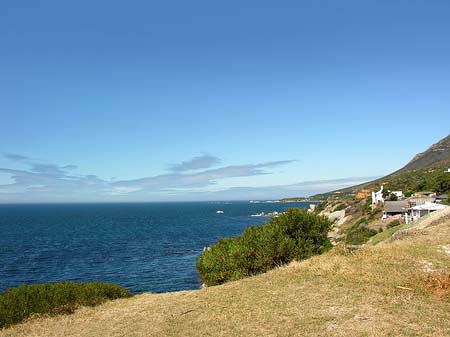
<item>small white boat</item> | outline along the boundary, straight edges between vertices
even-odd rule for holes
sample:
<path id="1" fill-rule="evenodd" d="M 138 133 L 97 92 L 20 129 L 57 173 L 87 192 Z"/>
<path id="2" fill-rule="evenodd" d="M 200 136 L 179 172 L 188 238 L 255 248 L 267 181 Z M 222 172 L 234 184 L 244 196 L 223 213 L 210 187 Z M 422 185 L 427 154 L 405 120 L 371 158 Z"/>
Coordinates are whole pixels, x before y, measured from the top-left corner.
<path id="1" fill-rule="evenodd" d="M 218 214 L 222 214 L 225 212 L 222 210 L 217 210 L 216 213 Z"/>

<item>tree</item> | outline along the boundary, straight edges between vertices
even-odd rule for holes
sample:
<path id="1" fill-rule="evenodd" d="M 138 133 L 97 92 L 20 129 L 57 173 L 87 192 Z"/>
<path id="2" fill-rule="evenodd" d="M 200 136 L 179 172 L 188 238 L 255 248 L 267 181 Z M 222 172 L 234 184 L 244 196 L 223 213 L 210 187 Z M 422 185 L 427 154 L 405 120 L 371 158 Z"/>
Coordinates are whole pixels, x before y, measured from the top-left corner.
<path id="1" fill-rule="evenodd" d="M 393 193 L 392 192 L 389 196 L 389 201 L 397 201 L 398 199 L 397 195 Z"/>

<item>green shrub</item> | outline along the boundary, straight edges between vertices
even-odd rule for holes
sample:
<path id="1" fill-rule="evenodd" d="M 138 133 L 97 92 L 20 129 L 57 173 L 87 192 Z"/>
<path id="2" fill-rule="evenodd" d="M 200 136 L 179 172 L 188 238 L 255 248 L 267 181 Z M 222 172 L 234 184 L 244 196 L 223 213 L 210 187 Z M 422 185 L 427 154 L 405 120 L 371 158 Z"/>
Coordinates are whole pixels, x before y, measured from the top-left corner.
<path id="1" fill-rule="evenodd" d="M 358 226 L 362 224 L 367 224 L 368 220 L 366 217 L 363 217 L 359 218 L 355 224 L 354 225 L 354 226 Z"/>
<path id="2" fill-rule="evenodd" d="M 398 198 L 396 194 L 392 193 L 391 193 L 388 198 L 389 201 L 398 201 Z"/>
<path id="3" fill-rule="evenodd" d="M 331 227 L 331 222 L 325 217 L 298 209 L 289 209 L 286 213 L 259 227 L 253 226 L 248 227 L 240 237 L 232 238 L 223 238 L 202 253 L 197 261 L 197 268 L 207 286 L 216 285 L 261 273 L 294 260 L 302 260 L 315 254 L 319 254 L 330 248 L 331 244 L 326 235 Z"/>
<path id="4" fill-rule="evenodd" d="M 400 225 L 400 221 L 397 219 L 395 220 L 391 221 L 393 222 L 388 223 L 386 227 L 389 228 L 395 227 Z"/>
<path id="5" fill-rule="evenodd" d="M 338 211 L 345 210 L 347 207 L 348 206 L 344 203 L 340 203 L 332 210 L 334 211 Z"/>
<path id="6" fill-rule="evenodd" d="M 372 210 L 372 203 L 371 199 L 367 199 L 363 206 L 363 214 L 370 214 Z"/>
<path id="7" fill-rule="evenodd" d="M 70 313 L 80 306 L 94 306 L 108 300 L 132 296 L 129 292 L 120 286 L 102 283 L 77 283 L 66 281 L 50 284 L 24 285 L 10 289 L 0 295 L 0 328 L 9 326 L 16 323 L 20 322 L 34 314 L 51 314 Z"/>
<path id="8" fill-rule="evenodd" d="M 326 203 L 325 201 L 321 201 L 323 202 L 318 203 L 315 208 L 315 212 L 318 213 L 322 211 L 326 208 Z"/>
<path id="9" fill-rule="evenodd" d="M 354 224 L 348 231 L 346 235 L 346 242 L 349 244 L 356 245 L 360 245 L 366 243 L 370 238 L 378 233 L 376 230 L 372 229 L 369 228 L 360 224 Z"/>

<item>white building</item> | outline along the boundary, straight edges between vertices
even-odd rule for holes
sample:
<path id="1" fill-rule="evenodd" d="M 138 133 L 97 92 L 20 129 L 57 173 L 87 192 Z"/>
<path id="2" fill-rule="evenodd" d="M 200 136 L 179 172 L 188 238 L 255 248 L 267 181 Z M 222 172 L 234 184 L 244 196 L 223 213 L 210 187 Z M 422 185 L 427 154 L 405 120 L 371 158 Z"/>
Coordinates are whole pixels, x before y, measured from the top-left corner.
<path id="1" fill-rule="evenodd" d="M 411 210 L 411 214 L 412 220 L 415 220 L 423 216 L 428 214 L 448 207 L 448 206 L 443 205 L 430 202 L 426 202 L 426 203 L 412 207 Z"/>
<path id="2" fill-rule="evenodd" d="M 399 197 L 399 199 L 404 197 L 403 192 L 401 191 L 390 191 L 389 195 L 390 194 L 394 194 L 398 199 Z"/>
<path id="3" fill-rule="evenodd" d="M 378 204 L 379 202 L 384 203 L 383 193 L 383 186 L 381 186 L 381 189 L 377 192 L 372 192 L 372 204 Z"/>

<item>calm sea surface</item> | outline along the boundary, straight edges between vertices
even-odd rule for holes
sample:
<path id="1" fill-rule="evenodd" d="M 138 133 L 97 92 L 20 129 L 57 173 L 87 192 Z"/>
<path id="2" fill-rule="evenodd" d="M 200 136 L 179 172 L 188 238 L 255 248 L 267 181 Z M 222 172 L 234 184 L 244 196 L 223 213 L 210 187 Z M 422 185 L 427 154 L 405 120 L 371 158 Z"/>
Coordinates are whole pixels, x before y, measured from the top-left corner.
<path id="1" fill-rule="evenodd" d="M 119 284 L 136 293 L 149 291 L 160 292 L 200 288 L 201 282 L 195 266 L 196 260 L 204 247 L 216 242 L 221 237 L 240 235 L 246 227 L 252 224 L 259 225 L 267 221 L 267 218 L 250 216 L 260 212 L 282 211 L 294 207 L 308 207 L 309 203 L 197 202 L 199 203 L 162 203 L 31 205 L 0 205 L 0 293 L 11 287 L 15 287 L 21 284 L 52 282 L 63 280 L 84 281 L 101 281 Z M 225 214 L 216 214 L 216 210 L 223 210 Z"/>

